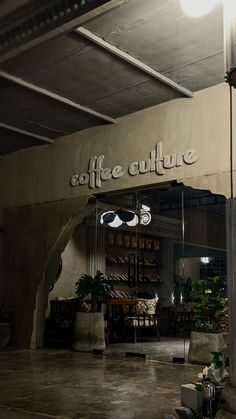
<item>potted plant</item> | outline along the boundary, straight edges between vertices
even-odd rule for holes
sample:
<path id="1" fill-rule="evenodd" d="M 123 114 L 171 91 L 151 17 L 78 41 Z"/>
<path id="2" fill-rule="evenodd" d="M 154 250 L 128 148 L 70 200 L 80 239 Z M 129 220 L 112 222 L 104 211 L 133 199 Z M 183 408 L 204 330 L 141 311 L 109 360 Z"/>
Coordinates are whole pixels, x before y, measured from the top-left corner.
<path id="1" fill-rule="evenodd" d="M 198 280 L 193 283 L 193 307 L 195 322 L 194 330 L 191 334 L 189 352 L 189 362 L 209 365 L 211 362 L 212 352 L 221 352 L 226 354 L 227 350 L 227 299 L 225 295 L 222 278 L 219 276 L 216 276 Z"/>
<path id="2" fill-rule="evenodd" d="M 0 308 L 0 349 L 6 347 L 9 341 L 10 335 L 10 323 L 11 317 L 9 313 L 8 313 L 3 305 L 1 305 Z"/>
<path id="3" fill-rule="evenodd" d="M 73 350 L 89 352 L 96 350 L 97 351 L 103 351 L 105 347 L 104 317 L 101 311 L 101 306 L 108 296 L 111 289 L 112 289 L 111 285 L 107 282 L 106 277 L 101 271 L 97 271 L 95 276 L 84 274 L 82 275 L 75 285 L 75 292 L 79 301 L 79 306 L 83 311 L 78 311 L 76 315 Z M 87 302 L 90 306 L 89 312 L 84 311 L 84 299 L 88 299 Z"/>

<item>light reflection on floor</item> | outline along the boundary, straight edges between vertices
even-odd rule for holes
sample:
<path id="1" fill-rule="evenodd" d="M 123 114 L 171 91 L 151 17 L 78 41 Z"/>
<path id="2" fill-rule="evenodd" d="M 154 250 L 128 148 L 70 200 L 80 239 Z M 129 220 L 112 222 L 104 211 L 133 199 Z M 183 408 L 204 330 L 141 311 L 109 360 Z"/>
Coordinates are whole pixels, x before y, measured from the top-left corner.
<path id="1" fill-rule="evenodd" d="M 173 362 L 173 358 L 184 358 L 186 362 L 188 359 L 189 339 L 184 340 L 183 338 L 161 338 L 161 341 L 146 341 L 134 343 L 117 343 L 109 344 L 106 349 L 105 354 L 109 355 L 112 354 L 123 354 L 127 352 L 139 355 L 145 355 L 148 359 L 152 360 L 156 360 L 166 362 Z"/>

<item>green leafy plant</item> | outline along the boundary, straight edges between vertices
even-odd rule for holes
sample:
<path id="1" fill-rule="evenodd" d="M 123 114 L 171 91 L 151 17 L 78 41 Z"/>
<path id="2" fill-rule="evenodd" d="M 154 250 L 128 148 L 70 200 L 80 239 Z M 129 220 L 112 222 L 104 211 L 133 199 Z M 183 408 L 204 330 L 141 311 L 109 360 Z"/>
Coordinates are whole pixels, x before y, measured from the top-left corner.
<path id="1" fill-rule="evenodd" d="M 208 277 L 204 279 L 200 279 L 194 282 L 193 285 L 194 296 L 193 299 L 193 308 L 195 316 L 195 330 L 202 332 L 210 332 L 215 333 L 220 332 L 224 328 L 225 322 L 227 318 L 227 299 L 226 299 L 222 283 L 222 280 L 220 276 L 216 276 L 214 277 Z"/>
<path id="2" fill-rule="evenodd" d="M 99 311 L 99 306 L 103 300 L 107 298 L 109 294 L 113 287 L 108 283 L 104 274 L 98 270 L 95 276 L 84 274 L 82 275 L 75 285 L 75 293 L 79 299 L 81 301 L 87 298 L 91 300 L 91 312 Z"/>
<path id="3" fill-rule="evenodd" d="M 225 358 L 223 353 L 221 352 L 212 352 L 212 360 L 211 364 L 217 369 L 221 368 L 225 366 Z"/>

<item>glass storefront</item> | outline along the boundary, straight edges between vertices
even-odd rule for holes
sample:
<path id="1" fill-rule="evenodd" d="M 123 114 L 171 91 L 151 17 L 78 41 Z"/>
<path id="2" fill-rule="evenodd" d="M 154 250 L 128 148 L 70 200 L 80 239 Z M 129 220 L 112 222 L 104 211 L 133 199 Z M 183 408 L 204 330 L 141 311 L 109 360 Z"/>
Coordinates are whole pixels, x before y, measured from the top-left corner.
<path id="1" fill-rule="evenodd" d="M 187 360 L 190 334 L 195 327 L 195 317 L 193 307 L 193 284 L 197 281 L 210 277 L 220 276 L 222 286 L 226 289 L 227 278 L 226 267 L 225 206 L 225 198 L 202 190 L 196 190 L 179 184 L 173 183 L 154 188 L 127 192 L 98 198 L 96 207 L 95 250 L 94 269 L 98 268 L 106 274 L 107 281 L 113 286 L 105 311 L 107 340 L 112 351 L 123 350 L 128 353 L 139 353 L 163 360 L 181 362 Z"/>
<path id="2" fill-rule="evenodd" d="M 220 278 L 218 285 L 226 293 L 227 281 L 226 260 L 225 211 L 225 198 L 205 190 L 196 190 L 177 183 L 167 183 L 157 187 L 100 196 L 97 196 L 94 212 L 85 219 L 75 230 L 74 234 L 62 256 L 62 273 L 49 296 L 49 304 L 46 334 L 50 340 L 54 334 L 56 341 L 67 346 L 72 346 L 75 316 L 78 308 L 74 292 L 75 283 L 83 273 L 87 273 L 94 276 L 98 270 L 103 273 L 111 291 L 101 306 L 105 319 L 105 331 L 106 353 L 122 353 L 148 356 L 154 359 L 175 362 L 186 362 L 188 358 L 189 342 L 191 332 L 196 329 L 196 314 L 193 307 L 194 297 L 194 286 L 208 279 Z M 210 314 L 206 310 L 205 327 L 209 321 Z M 211 293 L 211 284 L 203 292 Z M 96 328 L 94 320 L 91 327 L 92 332 Z M 93 350 L 93 336 L 89 345 Z M 226 325 L 222 325 L 222 331 L 226 330 Z"/>

